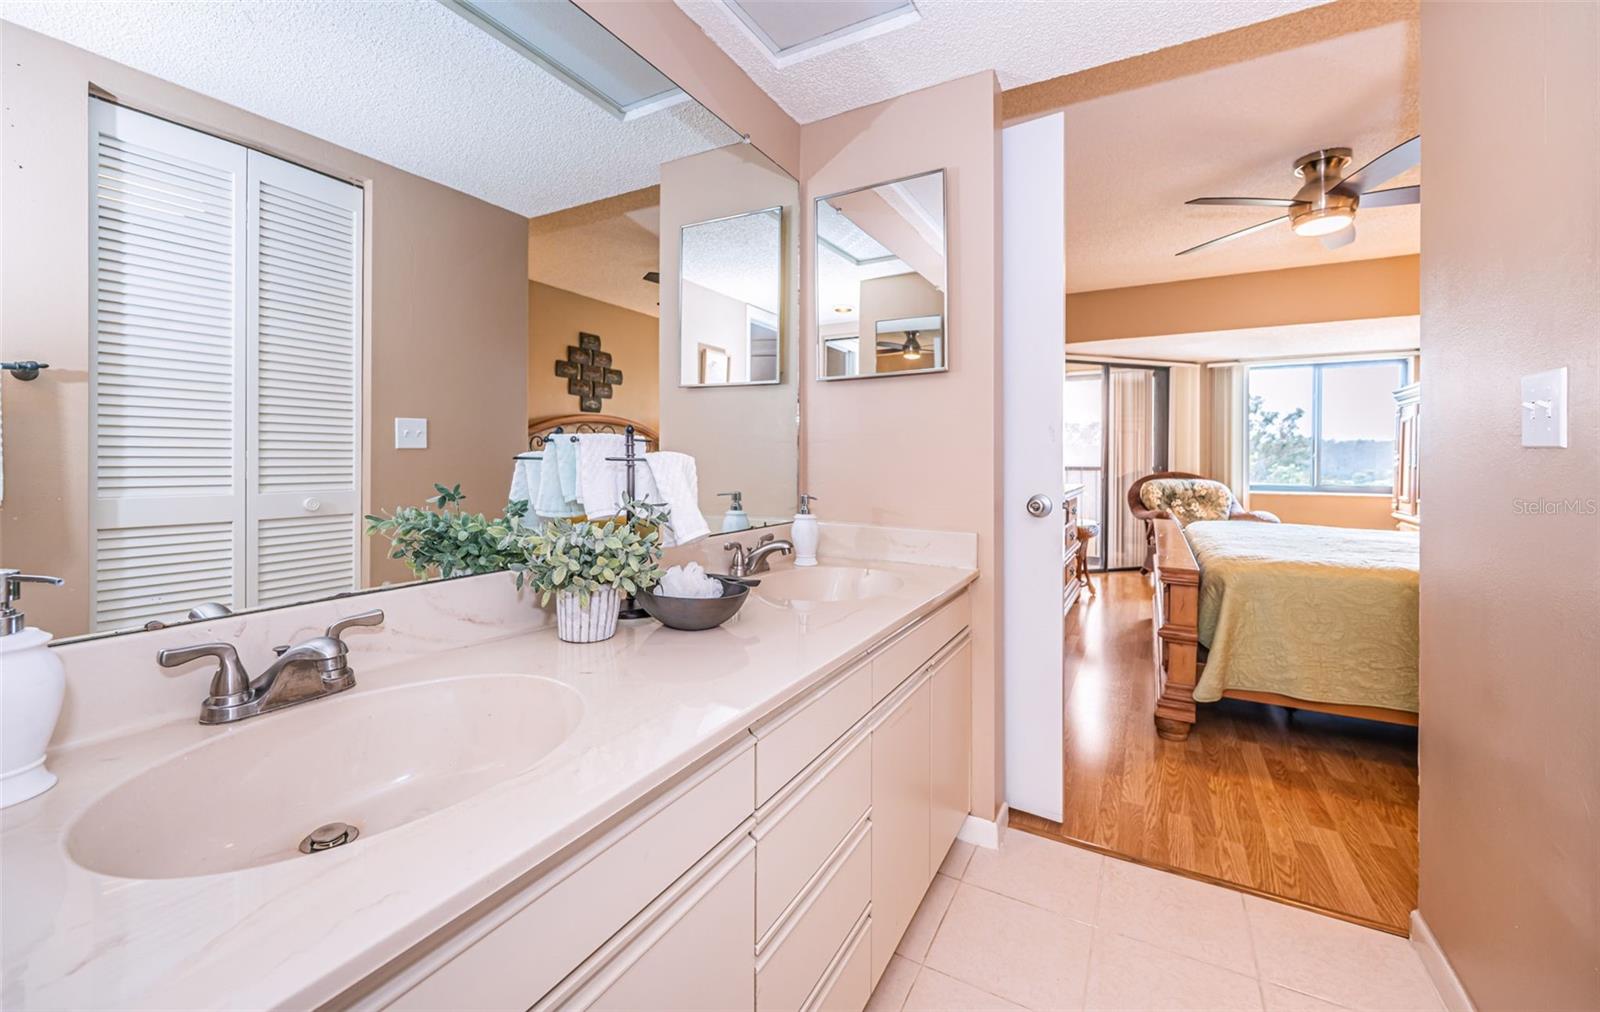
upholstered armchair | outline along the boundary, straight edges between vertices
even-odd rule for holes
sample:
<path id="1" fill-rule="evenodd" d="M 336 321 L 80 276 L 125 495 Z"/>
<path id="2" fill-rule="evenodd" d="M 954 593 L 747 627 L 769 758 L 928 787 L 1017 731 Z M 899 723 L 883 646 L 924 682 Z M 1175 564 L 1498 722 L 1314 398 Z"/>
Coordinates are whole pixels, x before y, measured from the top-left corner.
<path id="1" fill-rule="evenodd" d="M 1187 472 L 1161 471 L 1142 477 L 1130 485 L 1127 494 L 1127 503 L 1134 517 L 1145 523 L 1147 554 L 1141 572 L 1149 572 L 1153 564 L 1154 550 L 1153 519 L 1175 519 L 1184 524 L 1200 519 L 1221 519 L 1279 523 L 1279 518 L 1268 510 L 1246 511 L 1226 485 Z M 1147 483 L 1162 481 L 1161 495 L 1146 494 Z M 1186 509 L 1176 510 L 1173 504 L 1175 495 L 1181 495 L 1188 501 Z"/>

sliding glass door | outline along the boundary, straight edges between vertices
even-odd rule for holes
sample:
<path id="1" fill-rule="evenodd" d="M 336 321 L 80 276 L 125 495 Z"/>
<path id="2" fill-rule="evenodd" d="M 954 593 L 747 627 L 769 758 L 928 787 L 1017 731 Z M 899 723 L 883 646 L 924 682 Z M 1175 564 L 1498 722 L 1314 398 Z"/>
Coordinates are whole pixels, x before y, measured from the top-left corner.
<path id="1" fill-rule="evenodd" d="M 1084 523 L 1097 522 L 1101 533 L 1087 545 L 1091 570 L 1138 568 L 1145 560 L 1144 527 L 1133 518 L 1125 502 L 1128 487 L 1139 478 L 1168 466 L 1168 368 L 1085 362 L 1068 362 L 1064 404 L 1064 460 L 1066 485 L 1083 485 L 1081 513 Z"/>

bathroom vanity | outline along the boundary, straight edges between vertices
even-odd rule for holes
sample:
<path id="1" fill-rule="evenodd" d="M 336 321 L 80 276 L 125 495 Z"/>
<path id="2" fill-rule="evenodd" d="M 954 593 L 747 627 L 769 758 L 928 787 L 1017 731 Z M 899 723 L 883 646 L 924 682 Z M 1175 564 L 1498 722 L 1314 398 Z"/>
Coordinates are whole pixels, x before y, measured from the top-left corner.
<path id="1" fill-rule="evenodd" d="M 62 783 L 52 792 L 3 813 L 6 1008 L 215 1006 L 376 1008 L 862 1008 L 968 813 L 970 716 L 969 565 L 934 566 L 828 558 L 825 533 L 823 564 L 809 571 L 778 566 L 736 620 L 717 630 L 691 634 L 640 621 L 604 644 L 567 645 L 546 627 L 463 646 L 384 656 L 382 629 L 351 637 L 356 689 L 235 725 L 205 728 L 189 717 L 64 749 L 51 757 Z M 338 818 L 362 828 L 354 843 L 306 856 L 294 845 L 311 826 Z M 454 584 L 508 591 L 504 574 Z"/>

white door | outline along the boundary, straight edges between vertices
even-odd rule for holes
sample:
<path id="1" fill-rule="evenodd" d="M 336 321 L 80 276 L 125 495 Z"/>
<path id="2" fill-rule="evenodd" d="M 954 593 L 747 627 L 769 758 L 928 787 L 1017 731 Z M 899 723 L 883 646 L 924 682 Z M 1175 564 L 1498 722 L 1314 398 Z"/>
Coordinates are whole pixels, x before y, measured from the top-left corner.
<path id="1" fill-rule="evenodd" d="M 1054 820 L 1061 819 L 1063 800 L 1063 515 L 1059 504 L 1064 488 L 1062 439 L 1065 332 L 1064 116 L 1058 113 L 1003 129 L 1003 429 L 1004 439 L 1003 512 L 1003 620 L 1006 796 L 1009 806 Z M 1049 501 L 1043 516 L 1030 513 L 1027 503 L 1036 496 Z"/>
<path id="2" fill-rule="evenodd" d="M 123 628 L 148 621 L 181 619 L 191 606 L 206 600 L 241 606 L 245 599 L 245 418 L 235 394 L 245 372 L 245 264 L 246 152 L 240 146 L 96 99 L 90 99 L 90 378 L 91 616 L 94 630 Z"/>
<path id="3" fill-rule="evenodd" d="M 358 560 L 360 403 L 362 191 L 353 185 L 252 150 L 249 154 L 248 396 L 250 501 L 249 506 L 249 605 L 273 605 L 356 589 Z"/>

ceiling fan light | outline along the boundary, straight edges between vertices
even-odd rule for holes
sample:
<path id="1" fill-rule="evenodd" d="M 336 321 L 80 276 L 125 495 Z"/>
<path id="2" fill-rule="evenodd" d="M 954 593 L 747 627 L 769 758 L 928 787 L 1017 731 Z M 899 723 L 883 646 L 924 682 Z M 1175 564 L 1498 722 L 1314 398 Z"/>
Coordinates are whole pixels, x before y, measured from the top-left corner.
<path id="1" fill-rule="evenodd" d="M 911 361 L 921 360 L 922 354 L 921 349 L 914 347 L 907 347 L 903 353 L 903 359 Z"/>
<path id="2" fill-rule="evenodd" d="M 854 312 L 854 307 L 850 305 L 840 304 L 832 307 L 832 311 L 836 314 L 843 315 L 847 315 Z"/>
<path id="3" fill-rule="evenodd" d="M 1293 220 L 1292 228 L 1296 235 L 1307 237 L 1317 237 L 1330 235 L 1343 230 L 1353 224 L 1354 213 L 1344 208 L 1325 208 L 1309 211 Z"/>

